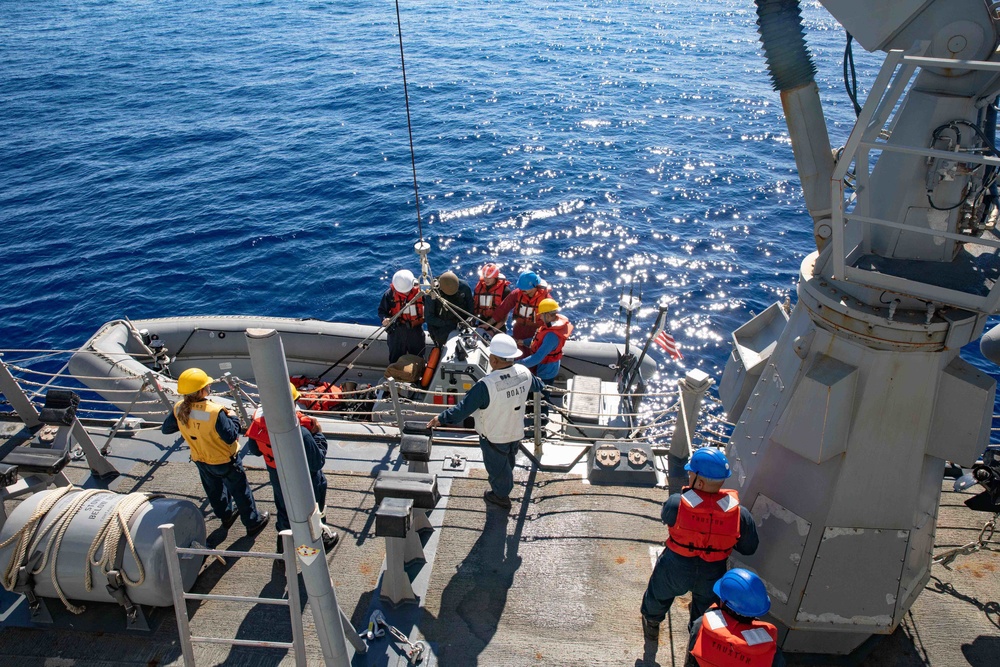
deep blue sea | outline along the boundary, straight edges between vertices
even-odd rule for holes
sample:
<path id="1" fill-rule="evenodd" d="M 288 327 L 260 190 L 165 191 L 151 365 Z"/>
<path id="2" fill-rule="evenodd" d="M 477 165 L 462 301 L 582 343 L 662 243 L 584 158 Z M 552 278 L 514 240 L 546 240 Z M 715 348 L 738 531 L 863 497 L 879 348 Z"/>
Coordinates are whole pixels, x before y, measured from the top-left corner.
<path id="1" fill-rule="evenodd" d="M 376 323 L 376 303 L 396 268 L 419 269 L 413 246 L 418 236 L 395 8 L 390 0 L 156 1 L 8 0 L 0 21 L 0 286 L 0 348 L 75 348 L 106 320 L 189 314 L 252 314 Z M 628 282 L 642 280 L 641 332 L 651 329 L 658 299 L 670 299 L 669 323 L 686 356 L 679 364 L 653 352 L 666 378 L 698 366 L 718 378 L 730 349 L 730 331 L 773 302 L 793 296 L 799 262 L 814 246 L 777 93 L 769 87 L 751 0 L 561 0 L 405 0 L 401 8 L 423 236 L 431 243 L 434 272 L 454 269 L 471 282 L 480 263 L 497 260 L 510 277 L 529 267 L 548 280 L 582 336 L 598 340 L 621 339 L 618 298 Z M 834 145 L 844 143 L 854 120 L 841 77 L 845 33 L 817 3 L 804 3 L 806 29 Z M 863 94 L 882 59 L 856 52 Z"/>

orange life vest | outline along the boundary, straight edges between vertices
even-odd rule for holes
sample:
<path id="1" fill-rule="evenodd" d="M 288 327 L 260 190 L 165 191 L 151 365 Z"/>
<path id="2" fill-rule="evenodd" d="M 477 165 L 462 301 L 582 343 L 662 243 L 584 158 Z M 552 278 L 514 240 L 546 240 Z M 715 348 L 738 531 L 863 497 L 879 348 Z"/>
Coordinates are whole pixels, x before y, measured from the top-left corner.
<path id="1" fill-rule="evenodd" d="M 664 544 L 677 554 L 687 557 L 699 557 L 708 562 L 724 560 L 729 556 L 740 536 L 740 510 L 738 495 L 735 490 L 723 490 L 718 493 L 709 493 L 689 488 L 683 491 L 675 524 L 669 528 L 669 537 Z"/>
<path id="2" fill-rule="evenodd" d="M 561 360 L 563 347 L 574 328 L 567 318 L 561 314 L 557 314 L 556 319 L 553 323 L 549 324 L 543 322 L 536 331 L 536 332 L 529 351 L 533 354 L 538 350 L 546 334 L 550 332 L 556 335 L 559 340 L 555 349 L 541 360 L 540 364 L 553 363 Z"/>
<path id="3" fill-rule="evenodd" d="M 400 321 L 411 327 L 417 327 L 423 324 L 424 320 L 424 310 L 423 299 L 418 296 L 420 291 L 419 286 L 415 286 L 409 293 L 403 294 L 391 288 L 393 303 L 390 309 L 390 318 L 402 310 L 404 311 L 397 321 Z M 413 299 L 413 303 L 409 302 Z"/>
<path id="4" fill-rule="evenodd" d="M 271 468 L 276 468 L 276 464 L 265 420 L 262 411 L 258 408 L 250 425 L 246 433 L 246 437 L 255 440 L 267 466 Z M 297 411 L 296 412 L 300 425 L 309 429 L 312 422 L 312 418 Z"/>
<path id="5" fill-rule="evenodd" d="M 302 376 L 291 376 L 290 381 L 300 391 L 300 396 L 297 402 L 302 409 L 313 411 L 333 411 L 340 405 L 342 390 L 336 385 L 332 383 Z"/>
<path id="6" fill-rule="evenodd" d="M 474 291 L 474 314 L 479 318 L 485 321 L 492 317 L 495 310 L 503 298 L 504 291 L 510 282 L 503 278 L 498 278 L 495 282 L 493 286 L 487 286 L 481 278 L 476 285 Z"/>
<path id="7" fill-rule="evenodd" d="M 702 622 L 691 654 L 701 667 L 770 667 L 777 651 L 777 631 L 774 625 L 761 621 L 755 620 L 750 624 L 741 623 L 718 607 L 718 605 L 712 605 L 702 618 Z"/>
<path id="8" fill-rule="evenodd" d="M 514 310 L 514 324 L 532 327 L 536 327 L 537 310 L 538 304 L 544 299 L 549 297 L 549 293 L 547 288 L 539 286 L 535 291 L 534 296 L 528 296 L 526 291 L 522 290 L 518 290 Z"/>

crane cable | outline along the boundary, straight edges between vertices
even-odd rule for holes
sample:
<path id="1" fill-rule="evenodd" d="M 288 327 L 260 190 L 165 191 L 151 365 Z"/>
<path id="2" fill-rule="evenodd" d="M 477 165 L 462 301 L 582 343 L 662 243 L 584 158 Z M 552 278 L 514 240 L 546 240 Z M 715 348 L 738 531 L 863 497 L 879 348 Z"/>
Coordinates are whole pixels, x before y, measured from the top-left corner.
<path id="1" fill-rule="evenodd" d="M 419 241 L 423 244 L 422 223 L 419 202 L 419 198 L 417 178 L 415 162 L 415 156 L 407 82 L 405 68 L 405 60 L 404 55 L 399 0 L 395 2 L 402 73 L 409 142 L 416 208 Z"/>

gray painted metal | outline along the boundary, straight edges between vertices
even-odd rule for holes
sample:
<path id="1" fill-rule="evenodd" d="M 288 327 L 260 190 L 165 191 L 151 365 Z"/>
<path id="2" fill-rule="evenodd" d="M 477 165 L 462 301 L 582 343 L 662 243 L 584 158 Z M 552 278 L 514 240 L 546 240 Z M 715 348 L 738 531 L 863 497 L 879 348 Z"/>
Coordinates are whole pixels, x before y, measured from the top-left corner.
<path id="1" fill-rule="evenodd" d="M 388 349 L 384 332 L 374 335 L 378 328 L 369 325 L 283 318 L 228 316 L 209 316 L 135 320 L 132 326 L 147 330 L 165 343 L 171 357 L 170 375 L 176 377 L 187 368 L 200 367 L 215 378 L 227 373 L 252 382 L 255 376 L 243 332 L 249 328 L 274 329 L 280 333 L 288 356 L 286 362 L 291 375 L 335 377 L 346 364 L 355 361 L 354 368 L 341 379 L 373 384 L 380 382 L 388 362 Z M 129 390 L 138 392 L 149 369 L 144 363 L 148 356 L 125 320 L 115 320 L 102 326 L 69 361 L 69 371 L 98 393 L 109 390 Z M 613 381 L 619 352 L 624 351 L 623 345 L 571 340 L 565 345 L 560 378 L 585 375 Z M 476 361 L 478 352 L 465 361 L 458 362 L 455 355 L 456 338 L 452 338 L 444 348 L 439 368 L 464 368 Z M 178 400 L 175 380 L 166 374 L 156 373 L 159 385 L 170 401 Z M 104 393 L 104 397 L 122 409 L 127 408 L 132 398 L 126 393 Z M 147 407 L 149 421 L 160 418 L 168 412 L 159 406 Z M 656 364 L 648 358 L 642 365 L 643 376 L 651 377 Z M 369 337 L 371 341 L 357 354 L 349 354 L 338 366 L 333 365 Z M 227 387 L 221 382 L 212 389 L 223 391 Z"/>
<path id="2" fill-rule="evenodd" d="M 174 523 L 177 543 L 186 547 L 195 542 L 204 543 L 206 535 L 204 518 L 198 507 L 184 499 L 156 498 L 143 506 L 135 516 L 131 533 L 145 573 L 144 584 L 126 589 L 128 595 L 134 604 L 164 607 L 173 604 L 167 562 L 159 526 L 166 523 Z M 108 491 L 94 496 L 87 501 L 72 520 L 62 540 L 56 559 L 49 559 L 41 572 L 35 576 L 35 590 L 38 595 L 49 598 L 58 598 L 52 579 L 53 560 L 56 564 L 56 577 L 63 592 L 69 599 L 102 602 L 116 602 L 106 589 L 107 578 L 98 567 L 88 564 L 87 555 L 100 526 L 125 496 Z M 38 506 L 54 489 L 30 495 L 14 509 L 0 533 L 1 543 L 26 524 Z M 42 534 L 57 515 L 85 490 L 80 489 L 69 492 L 58 501 L 42 521 L 36 534 Z M 184 590 L 190 590 L 201 568 L 202 558 L 186 558 L 180 564 Z M 130 579 L 137 580 L 139 575 L 137 564 L 130 553 L 126 552 L 122 569 Z M 14 544 L 0 550 L 0 563 L 7 563 L 12 556 Z M 50 531 L 36 547 L 43 551 L 54 537 Z M 84 578 L 87 567 L 91 571 L 93 587 L 87 591 Z"/>
<path id="3" fill-rule="evenodd" d="M 244 334 L 253 364 L 261 399 L 267 415 L 267 427 L 299 559 L 325 662 L 329 665 L 349 665 L 351 657 L 348 653 L 341 614 L 330 576 L 322 539 L 321 519 L 313 492 L 299 423 L 294 411 L 282 338 L 274 329 L 250 329 Z"/>
<path id="4" fill-rule="evenodd" d="M 787 321 L 762 314 L 734 333 L 734 353 L 726 367 L 719 393 L 736 426 L 727 449 L 734 474 L 728 483 L 753 510 L 761 535 L 761 548 L 752 556 L 733 555 L 732 562 L 759 572 L 773 597 L 771 613 L 782 629 L 781 642 L 785 651 L 848 653 L 873 633 L 886 634 L 896 628 L 930 576 L 931 554 L 944 460 L 969 465 L 988 442 L 996 382 L 957 357 L 961 346 L 975 339 L 1000 301 L 998 239 L 980 228 L 983 170 L 976 167 L 998 161 L 977 148 L 977 135 L 963 123 L 979 123 L 981 103 L 997 95 L 996 63 L 961 64 L 977 71 L 947 69 L 955 61 L 921 58 L 895 52 L 889 55 L 831 177 L 832 241 L 823 251 L 807 256 L 800 267 L 798 302 Z M 967 58 L 984 57 L 997 41 L 997 23 L 979 2 L 946 3 L 934 2 L 885 15 L 856 0 L 822 0 L 835 17 L 852 26 L 871 23 L 862 31 L 868 48 L 886 43 L 880 19 L 910 21 L 892 40 L 906 48 L 920 39 L 927 55 L 959 57 L 943 45 L 968 46 Z M 955 122 L 966 129 L 947 147 L 935 128 Z M 844 179 L 853 165 L 858 187 L 846 194 Z M 882 151 L 873 167 L 871 153 Z M 755 382 L 749 369 L 761 369 Z M 799 112 L 786 104 L 786 115 Z M 929 196 L 940 208 L 928 207 Z"/>
<path id="5" fill-rule="evenodd" d="M 0 391 L 8 400 L 26 427 L 31 428 L 40 425 L 39 414 L 33 403 L 26 396 L 10 372 L 5 363 L 0 358 Z"/>
<path id="6" fill-rule="evenodd" d="M 776 343 L 788 320 L 788 316 L 778 303 L 774 303 L 758 315 L 732 333 L 733 350 L 730 361 L 726 364 L 719 388 L 719 397 L 729 415 L 738 415 L 742 412 L 773 350 Z"/>
<path id="7" fill-rule="evenodd" d="M 699 369 L 692 369 L 687 372 L 685 376 L 678 384 L 680 412 L 677 423 L 671 438 L 669 453 L 674 459 L 685 460 L 690 458 L 691 452 L 691 436 L 696 430 L 702 402 L 706 393 L 714 382 L 707 374 Z"/>

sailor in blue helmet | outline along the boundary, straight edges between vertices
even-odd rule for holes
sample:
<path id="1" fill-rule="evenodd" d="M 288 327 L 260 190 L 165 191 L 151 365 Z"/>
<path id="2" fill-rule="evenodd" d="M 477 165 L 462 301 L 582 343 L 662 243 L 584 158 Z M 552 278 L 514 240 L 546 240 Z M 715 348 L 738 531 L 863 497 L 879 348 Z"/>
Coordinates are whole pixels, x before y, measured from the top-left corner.
<path id="1" fill-rule="evenodd" d="M 508 315 L 513 312 L 513 325 L 512 334 L 523 353 L 530 354 L 529 344 L 541 323 L 538 317 L 538 308 L 543 300 L 550 297 L 548 286 L 535 272 L 527 271 L 520 274 L 515 287 L 495 310 L 487 323 L 502 329 L 506 324 Z"/>
<path id="2" fill-rule="evenodd" d="M 777 630 L 774 625 L 757 619 L 767 613 L 770 607 L 770 600 L 763 582 L 756 574 L 745 569 L 737 568 L 729 571 L 715 583 L 713 589 L 720 602 L 711 606 L 706 613 L 694 622 L 688 647 L 689 655 L 686 665 L 705 667 L 784 667 L 786 661 L 777 646 Z"/>
<path id="3" fill-rule="evenodd" d="M 712 585 L 726 572 L 726 561 L 733 549 L 744 555 L 754 554 L 758 546 L 758 536 L 752 516 L 748 510 L 740 505 L 736 490 L 722 490 L 722 485 L 731 473 L 727 458 L 722 451 L 713 447 L 704 447 L 694 452 L 685 468 L 688 474 L 688 484 L 680 493 L 671 495 L 661 509 L 661 519 L 669 528 L 669 536 L 653 570 L 641 606 L 643 632 L 646 640 L 657 641 L 661 624 L 675 597 L 690 591 L 692 595 L 689 626 L 716 600 Z"/>

